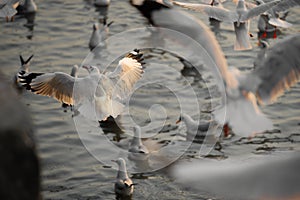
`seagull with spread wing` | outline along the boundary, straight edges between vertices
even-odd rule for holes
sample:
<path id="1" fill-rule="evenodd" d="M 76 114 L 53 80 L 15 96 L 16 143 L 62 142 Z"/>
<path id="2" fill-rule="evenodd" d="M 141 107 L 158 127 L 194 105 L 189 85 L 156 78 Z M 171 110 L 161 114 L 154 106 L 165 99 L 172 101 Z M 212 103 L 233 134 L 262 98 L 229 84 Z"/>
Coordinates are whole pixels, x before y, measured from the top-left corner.
<path id="1" fill-rule="evenodd" d="M 250 19 L 263 13 L 278 3 L 280 1 L 275 1 L 260 5 L 250 9 L 247 9 L 246 5 L 244 0 L 240 0 L 237 2 L 236 11 L 231 11 L 227 9 L 220 7 L 211 6 L 207 5 L 190 3 L 182 3 L 184 2 L 173 1 L 174 4 L 182 7 L 190 9 L 196 11 L 200 11 L 205 13 L 211 17 L 216 19 L 220 21 L 226 22 L 233 23 L 236 37 L 236 40 L 234 46 L 234 50 L 243 50 L 252 49 L 249 38 L 249 21 Z"/>
<path id="2" fill-rule="evenodd" d="M 237 68 L 229 69 L 223 52 L 214 35 L 204 23 L 185 12 L 175 9 L 170 5 L 165 4 L 158 0 L 154 1 L 148 0 L 130 0 L 131 4 L 137 8 L 154 26 L 171 29 L 187 35 L 197 42 L 206 50 L 207 54 L 214 62 L 214 66 L 203 66 L 210 70 L 215 79 L 219 90 L 223 91 L 224 84 L 226 96 L 224 96 L 222 106 L 214 111 L 215 118 L 220 123 L 224 123 L 224 121 L 230 125 L 234 133 L 241 136 L 248 136 L 254 133 L 265 131 L 273 128 L 273 124 L 260 110 L 257 101 L 261 103 L 271 103 L 275 101 L 278 96 L 282 94 L 284 90 L 289 88 L 299 80 L 300 64 L 300 34 L 289 37 L 279 42 L 274 46 L 269 48 L 262 57 L 261 61 L 256 63 L 257 65 L 254 71 L 246 74 L 240 72 Z M 218 76 L 220 72 L 222 79 Z M 162 36 L 168 37 L 166 34 Z"/>
<path id="3" fill-rule="evenodd" d="M 81 78 L 72 77 L 71 75 L 62 72 L 44 73 L 30 73 L 20 72 L 19 75 L 21 82 L 26 89 L 31 91 L 36 94 L 52 97 L 66 104 L 74 105 L 81 114 L 89 119 L 101 121 L 106 120 L 108 116 L 117 117 L 122 112 L 125 99 L 129 96 L 133 89 L 135 84 L 141 77 L 143 72 L 144 72 L 141 64 L 143 54 L 135 49 L 120 60 L 118 66 L 114 72 L 102 74 L 96 66 L 82 66 L 88 71 L 89 75 Z"/>

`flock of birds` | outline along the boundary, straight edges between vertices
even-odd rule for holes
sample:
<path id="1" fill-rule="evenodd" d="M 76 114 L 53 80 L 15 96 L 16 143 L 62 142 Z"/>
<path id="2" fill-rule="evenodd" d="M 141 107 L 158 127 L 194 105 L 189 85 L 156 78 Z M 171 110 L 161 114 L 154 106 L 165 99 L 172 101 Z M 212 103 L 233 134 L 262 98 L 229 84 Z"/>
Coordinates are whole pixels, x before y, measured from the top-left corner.
<path id="1" fill-rule="evenodd" d="M 300 5 L 299 0 L 277 0 L 265 2 L 261 0 L 256 0 L 256 4 L 250 3 L 243 0 L 238 0 L 236 10 L 229 10 L 223 7 L 221 0 L 207 1 L 201 4 L 162 0 L 130 0 L 130 4 L 138 9 L 151 25 L 178 31 L 190 37 L 202 46 L 214 62 L 217 68 L 205 66 L 210 71 L 217 81 L 216 85 L 221 90 L 225 88 L 226 97 L 223 97 L 222 105 L 213 111 L 214 119 L 226 127 L 230 127 L 234 134 L 247 137 L 273 128 L 273 124 L 260 110 L 261 105 L 273 103 L 287 89 L 297 83 L 300 77 L 300 34 L 290 35 L 276 42 L 273 46 L 269 47 L 265 41 L 260 42 L 266 46 L 259 56 L 254 69 L 246 73 L 229 67 L 224 54 L 213 32 L 202 22 L 179 7 L 206 13 L 210 18 L 218 23 L 227 22 L 233 23 L 236 40 L 234 44 L 234 51 L 248 50 L 252 48 L 249 38 L 254 36 L 249 32 L 249 20 L 259 15 L 258 29 L 262 32 L 272 32 L 280 27 L 287 28 L 293 25 L 285 21 L 289 8 Z M 111 116 L 115 118 L 120 115 L 125 106 L 124 102 L 133 91 L 136 83 L 141 79 L 144 72 L 143 63 L 143 54 L 139 49 L 134 49 L 119 61 L 115 71 L 102 73 L 97 67 L 89 65 L 81 66 L 88 71 L 88 75 L 84 77 L 78 77 L 78 66 L 74 65 L 70 75 L 62 72 L 43 73 L 29 72 L 29 64 L 34 55 L 26 59 L 20 56 L 21 66 L 14 79 L 17 90 L 21 91 L 25 88 L 38 95 L 49 96 L 63 103 L 63 106 L 74 106 L 83 116 L 92 120 L 104 121 Z M 0 0 L 0 17 L 6 18 L 6 21 L 11 21 L 19 8 L 23 12 L 34 12 L 38 9 L 33 0 Z M 125 161 L 122 157 L 113 161 L 118 164 L 119 168 L 115 185 L 115 191 L 118 196 L 131 196 L 135 185 L 127 174 Z M 104 40 L 108 37 L 109 26 L 113 23 L 104 19 L 99 23 L 95 23 L 88 45 L 91 51 L 97 47 L 103 45 Z M 182 113 L 177 123 L 183 121 L 187 128 L 187 140 L 194 140 L 194 133 L 205 135 L 212 121 L 204 121 L 197 124 L 187 113 Z M 146 155 L 150 153 L 142 142 L 141 137 L 141 128 L 137 125 L 134 129 L 134 136 L 128 152 Z M 110 0 L 95 0 L 94 4 L 98 6 L 109 6 Z M 228 132 L 224 128 L 224 135 L 227 136 Z M 222 80 L 218 77 L 221 73 Z"/>

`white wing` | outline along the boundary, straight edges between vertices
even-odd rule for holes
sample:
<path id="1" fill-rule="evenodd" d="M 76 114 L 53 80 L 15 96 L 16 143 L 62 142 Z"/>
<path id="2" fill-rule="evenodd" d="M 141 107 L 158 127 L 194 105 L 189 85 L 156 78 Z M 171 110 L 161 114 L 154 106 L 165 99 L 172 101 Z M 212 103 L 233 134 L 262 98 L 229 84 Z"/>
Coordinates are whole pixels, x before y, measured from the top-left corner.
<path id="1" fill-rule="evenodd" d="M 275 1 L 270 2 L 256 6 L 256 7 L 249 10 L 244 14 L 241 17 L 240 21 L 246 21 L 263 13 L 268 10 L 274 6 L 279 3 L 279 0 L 275 0 Z"/>
<path id="2" fill-rule="evenodd" d="M 26 89 L 30 90 L 34 93 L 39 95 L 52 97 L 64 103 L 74 105 L 74 99 L 76 99 L 76 103 L 79 103 L 79 101 L 86 97 L 87 93 L 85 92 L 86 88 L 90 88 L 88 78 L 80 78 L 76 79 L 70 75 L 60 72 L 56 72 L 54 73 L 31 73 L 23 75 L 19 73 L 20 81 Z M 76 91 L 76 98 L 73 94 L 74 83 L 75 85 L 75 80 L 79 87 L 75 87 L 81 91 Z"/>
<path id="3" fill-rule="evenodd" d="M 218 199 L 245 199 L 251 200 L 258 199 L 299 199 L 300 193 L 299 189 L 300 179 L 299 166 L 300 168 L 300 156 L 296 154 L 292 155 L 289 155 L 284 154 L 277 157 L 263 156 L 253 156 L 245 158 L 232 158 L 219 161 L 210 159 L 204 159 L 175 166 L 173 173 L 177 180 L 185 185 L 185 187 L 191 187 L 202 192 L 208 192 L 214 196 L 216 195 L 220 195 Z"/>
<path id="4" fill-rule="evenodd" d="M 200 12 L 200 11 L 205 13 L 210 17 L 211 17 L 220 21 L 227 22 L 234 22 L 238 20 L 238 16 L 236 12 L 232 12 L 224 8 L 220 7 L 213 6 L 207 5 L 190 3 L 186 3 L 175 1 L 173 1 L 174 4 L 188 9 Z"/>

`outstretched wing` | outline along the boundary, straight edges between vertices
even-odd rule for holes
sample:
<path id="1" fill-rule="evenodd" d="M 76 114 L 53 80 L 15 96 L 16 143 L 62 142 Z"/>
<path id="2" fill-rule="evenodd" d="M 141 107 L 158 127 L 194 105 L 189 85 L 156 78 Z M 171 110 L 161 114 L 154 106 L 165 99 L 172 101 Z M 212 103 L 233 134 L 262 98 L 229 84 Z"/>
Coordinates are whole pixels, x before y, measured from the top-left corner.
<path id="1" fill-rule="evenodd" d="M 263 4 L 260 5 L 253 8 L 249 10 L 243 15 L 242 16 L 240 20 L 241 21 L 246 21 L 263 13 L 271 8 L 280 2 L 279 0 L 277 0 Z"/>
<path id="2" fill-rule="evenodd" d="M 143 59 L 143 54 L 138 51 L 140 50 L 134 50 L 127 55 L 122 59 L 119 62 L 118 66 L 114 72 L 107 75 L 107 76 L 110 80 L 108 85 L 108 80 L 106 78 L 106 83 L 103 83 L 103 86 L 107 92 L 111 90 L 111 95 L 114 99 L 118 98 L 116 99 L 122 100 L 129 96 L 133 89 L 137 81 L 141 78 L 144 71 L 141 63 Z"/>
<path id="3" fill-rule="evenodd" d="M 54 98 L 64 103 L 73 105 L 74 104 L 73 93 L 73 89 L 75 82 L 75 78 L 67 74 L 61 72 L 49 73 L 34 73 L 24 74 L 21 72 L 19 72 L 19 78 L 21 79 L 21 83 L 27 90 L 31 90 L 33 93 L 44 96 L 49 96 Z M 79 81 L 82 79 L 78 79 Z"/>
<path id="4" fill-rule="evenodd" d="M 258 86 L 257 91 L 257 95 L 261 103 L 271 103 L 275 101 L 279 96 L 283 94 L 286 89 L 288 89 L 299 81 L 300 77 L 300 56 L 299 58 L 300 50 L 300 34 L 298 34 L 287 38 L 279 42 L 272 47 L 267 50 L 262 61 L 258 65 L 256 69 L 253 74 L 257 76 L 261 79 L 261 83 Z"/>
<path id="5" fill-rule="evenodd" d="M 211 17 L 220 21 L 226 22 L 230 22 L 232 23 L 238 20 L 238 14 L 237 16 L 236 12 L 232 12 L 226 9 L 221 7 L 217 7 L 209 5 L 198 4 L 192 3 L 186 3 L 175 1 L 173 1 L 174 4 L 188 9 L 200 12 L 204 12 L 205 13 L 210 17 Z"/>

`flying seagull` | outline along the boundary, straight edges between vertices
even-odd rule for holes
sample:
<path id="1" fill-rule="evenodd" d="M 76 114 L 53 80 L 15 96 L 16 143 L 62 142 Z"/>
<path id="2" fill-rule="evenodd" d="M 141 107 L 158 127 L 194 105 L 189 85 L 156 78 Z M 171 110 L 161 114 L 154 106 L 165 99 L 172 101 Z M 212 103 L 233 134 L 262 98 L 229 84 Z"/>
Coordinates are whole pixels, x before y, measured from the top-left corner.
<path id="1" fill-rule="evenodd" d="M 221 7 L 217 7 L 208 5 L 189 3 L 185 3 L 176 1 L 173 1 L 174 4 L 182 7 L 190 9 L 196 11 L 200 11 L 205 13 L 211 17 L 216 19 L 220 21 L 226 22 L 233 23 L 236 37 L 236 40 L 234 46 L 234 50 L 243 50 L 252 49 L 249 38 L 249 21 L 250 19 L 263 13 L 278 3 L 280 1 L 274 1 L 264 4 L 260 5 L 248 10 L 245 4 L 245 0 L 239 0 L 236 7 L 236 11 L 231 11 L 227 9 Z"/>
<path id="2" fill-rule="evenodd" d="M 32 73 L 20 72 L 19 75 L 21 82 L 26 89 L 31 91 L 36 94 L 52 97 L 64 103 L 71 105 L 75 105 L 75 107 L 81 114 L 87 118 L 100 121 L 105 120 L 110 116 L 117 117 L 123 110 L 125 99 L 129 96 L 133 89 L 136 82 L 141 78 L 143 71 L 141 63 L 143 54 L 139 52 L 136 48 L 135 50 L 127 54 L 124 58 L 120 60 L 118 66 L 114 72 L 106 73 L 100 73 L 98 68 L 94 66 L 82 66 L 88 71 L 89 75 L 81 78 L 76 78 L 62 72 L 44 73 Z"/>
<path id="3" fill-rule="evenodd" d="M 160 1 L 154 1 L 146 0 L 142 1 L 134 0 L 130 0 L 131 4 L 137 8 L 154 26 L 171 29 L 188 35 L 202 46 L 215 63 L 215 66 L 204 66 L 212 72 L 220 91 L 222 91 L 225 84 L 226 99 L 224 96 L 222 106 L 214 111 L 214 115 L 219 123 L 224 123 L 224 121 L 229 124 L 236 135 L 244 136 L 248 136 L 254 133 L 261 132 L 273 128 L 272 122 L 261 112 L 257 104 L 257 99 L 262 103 L 269 103 L 274 102 L 279 95 L 286 89 L 293 85 L 299 80 L 300 62 L 299 52 L 300 50 L 300 34 L 286 38 L 267 50 L 261 61 L 253 72 L 246 74 L 242 74 L 238 69 L 234 68 L 229 70 L 227 64 L 224 54 L 214 35 L 205 24 L 183 11 L 178 11 L 171 6 Z M 222 80 L 219 77 L 215 67 L 219 70 Z"/>

